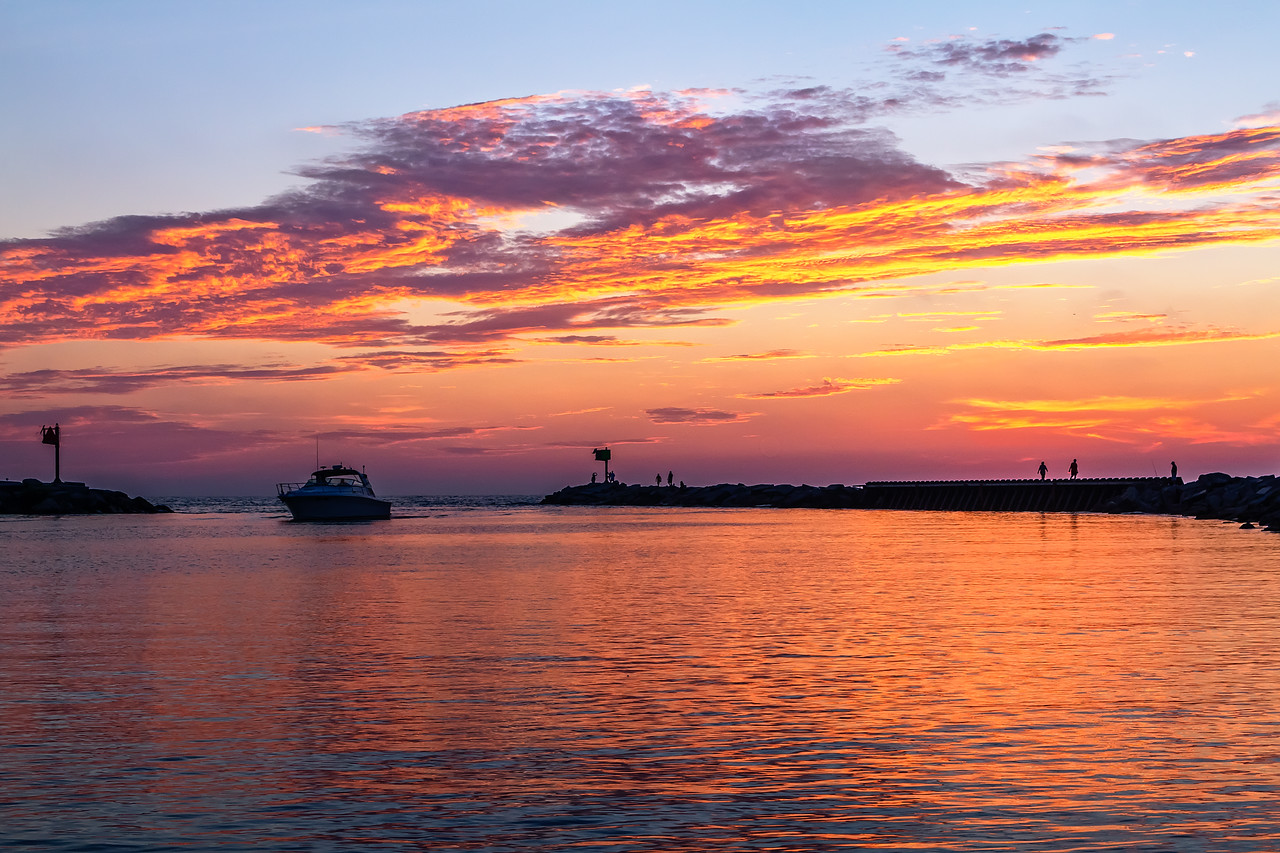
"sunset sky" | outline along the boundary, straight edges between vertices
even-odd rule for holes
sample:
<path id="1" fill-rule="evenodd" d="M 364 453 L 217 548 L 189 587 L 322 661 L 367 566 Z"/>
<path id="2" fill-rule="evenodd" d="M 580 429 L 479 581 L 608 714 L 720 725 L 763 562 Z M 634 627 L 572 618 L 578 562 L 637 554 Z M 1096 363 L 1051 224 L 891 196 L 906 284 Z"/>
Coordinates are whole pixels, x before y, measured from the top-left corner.
<path id="1" fill-rule="evenodd" d="M 1280 4 L 1160 2 L 687 3 L 99 2 L 0 0 L 0 478 L 53 477 L 40 426 L 61 423 L 63 478 L 144 495 L 273 494 L 276 481 L 305 479 L 316 459 L 365 467 L 381 494 L 544 493 L 591 477 L 593 447 L 610 445 L 620 480 L 714 482 L 859 483 L 874 479 L 1032 477 L 1042 458 L 1054 477 L 1078 457 L 1082 476 L 1164 476 L 1175 459 L 1182 473 L 1274 474 L 1280 460 L 1280 328 Z"/>

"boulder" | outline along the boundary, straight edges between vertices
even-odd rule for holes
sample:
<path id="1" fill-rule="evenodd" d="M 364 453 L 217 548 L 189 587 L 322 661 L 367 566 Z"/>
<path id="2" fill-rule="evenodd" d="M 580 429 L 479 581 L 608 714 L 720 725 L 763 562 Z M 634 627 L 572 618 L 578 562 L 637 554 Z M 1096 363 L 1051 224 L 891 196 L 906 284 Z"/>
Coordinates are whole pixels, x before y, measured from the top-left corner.
<path id="1" fill-rule="evenodd" d="M 19 483 L 8 481 L 0 483 L 0 514 L 49 515 L 140 513 L 167 513 L 172 511 L 168 506 L 154 505 L 142 498 L 131 498 L 123 492 L 88 488 L 82 483 L 46 483 L 29 478 Z"/>

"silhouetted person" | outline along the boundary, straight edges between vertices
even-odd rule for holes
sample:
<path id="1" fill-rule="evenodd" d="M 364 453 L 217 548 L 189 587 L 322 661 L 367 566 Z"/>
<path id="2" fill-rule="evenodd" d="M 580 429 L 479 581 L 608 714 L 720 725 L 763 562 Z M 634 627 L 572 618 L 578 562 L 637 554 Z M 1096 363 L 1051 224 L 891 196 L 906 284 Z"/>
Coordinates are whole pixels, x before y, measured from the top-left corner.
<path id="1" fill-rule="evenodd" d="M 667 484 L 669 488 L 673 486 L 673 473 L 670 469 L 667 476 Z"/>
<path id="2" fill-rule="evenodd" d="M 1078 472 L 1078 467 L 1077 460 L 1073 459 L 1069 467 L 1070 479 L 1076 479 Z"/>
<path id="3" fill-rule="evenodd" d="M 1177 466 L 1176 461 L 1171 463 L 1171 478 L 1176 479 L 1178 475 L 1178 470 Z"/>
<path id="4" fill-rule="evenodd" d="M 656 483 L 655 482 L 656 486 L 660 487 L 662 482 L 661 474 L 657 474 L 655 479 Z"/>
<path id="5" fill-rule="evenodd" d="M 592 472 L 591 477 L 591 484 L 596 484 L 597 480 L 597 474 L 594 472 Z"/>
<path id="6" fill-rule="evenodd" d="M 1041 481 L 1045 479 L 1047 471 L 1047 467 L 1044 461 L 1042 461 L 1039 466 L 1038 470 Z"/>

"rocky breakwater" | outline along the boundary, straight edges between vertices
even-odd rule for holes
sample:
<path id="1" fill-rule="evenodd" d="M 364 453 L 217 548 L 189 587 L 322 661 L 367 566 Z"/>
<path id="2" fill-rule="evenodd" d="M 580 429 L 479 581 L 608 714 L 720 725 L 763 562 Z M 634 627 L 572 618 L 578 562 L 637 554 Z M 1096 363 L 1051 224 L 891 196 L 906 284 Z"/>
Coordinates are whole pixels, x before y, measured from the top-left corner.
<path id="1" fill-rule="evenodd" d="M 553 505 L 720 507 L 827 508 L 854 508 L 863 506 L 861 489 L 837 484 L 824 487 L 763 484 L 753 485 L 729 484 L 695 487 L 679 487 L 626 485 L 618 483 L 598 483 L 567 487 L 544 498 L 542 503 Z"/>
<path id="2" fill-rule="evenodd" d="M 88 488 L 85 484 L 61 482 L 47 483 L 34 479 L 20 481 L 0 481 L 0 514 L 47 515 L 153 513 L 173 512 L 168 506 L 152 504 L 142 497 L 129 497 L 125 492 Z"/>
<path id="3" fill-rule="evenodd" d="M 1131 489 L 1101 508 L 1107 512 L 1130 512 L 1185 515 L 1203 519 L 1217 519 L 1238 522 L 1247 527 L 1263 526 L 1272 531 L 1280 532 L 1280 482 L 1275 475 L 1252 477 L 1237 477 L 1223 473 L 1208 473 L 1189 483 L 1160 489 Z"/>
<path id="4" fill-rule="evenodd" d="M 925 496 L 938 486 L 952 486 L 954 491 L 972 490 L 976 496 L 985 482 L 870 484 L 866 486 L 817 486 L 723 484 L 697 487 L 629 486 L 613 482 L 568 487 L 545 497 L 542 504 L 584 506 L 755 507 L 790 508 L 921 508 L 959 510 L 1092 512 L 1179 515 L 1239 522 L 1243 527 L 1263 527 L 1280 533 L 1280 480 L 1275 476 L 1237 477 L 1222 473 L 1209 473 L 1187 484 L 1179 479 L 1143 478 L 1127 481 L 1096 481 L 1116 488 L 1112 495 L 1084 502 L 1043 501 L 1040 492 L 1087 489 L 1094 481 L 1004 483 L 993 481 L 997 486 L 1010 486 L 1008 500 L 1001 498 L 998 505 L 968 499 L 918 507 L 902 507 L 886 499 L 892 485 L 900 492 L 912 490 Z"/>

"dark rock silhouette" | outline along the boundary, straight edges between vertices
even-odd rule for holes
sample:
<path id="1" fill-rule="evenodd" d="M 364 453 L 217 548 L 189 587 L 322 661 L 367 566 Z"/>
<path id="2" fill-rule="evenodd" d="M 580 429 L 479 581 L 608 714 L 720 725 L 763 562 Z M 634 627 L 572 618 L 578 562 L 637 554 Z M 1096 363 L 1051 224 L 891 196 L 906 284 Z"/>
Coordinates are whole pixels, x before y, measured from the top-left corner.
<path id="1" fill-rule="evenodd" d="M 1182 487 L 1179 496 L 1178 514 L 1229 521 L 1248 522 L 1280 533 L 1280 483 L 1274 475 L 1251 477 L 1236 477 L 1223 473 L 1209 473 Z M 1129 507 L 1119 511 L 1151 512 L 1153 495 L 1139 494 Z"/>
<path id="2" fill-rule="evenodd" d="M 141 497 L 129 497 L 125 492 L 88 488 L 82 483 L 45 483 L 35 479 L 27 479 L 22 481 L 0 481 L 0 514 L 50 515 L 167 513 L 172 511 L 168 506 L 153 504 Z"/>
<path id="3" fill-rule="evenodd" d="M 841 485 L 817 486 L 723 484 L 675 489 L 607 483 L 567 487 L 542 499 L 544 504 L 558 505 L 906 509 L 1131 513 L 1180 515 L 1236 521 L 1280 532 L 1280 481 L 1275 476 L 1239 477 L 1211 472 L 1188 484 L 1177 478 L 961 481 L 869 483 L 863 486 Z"/>
<path id="4" fill-rule="evenodd" d="M 833 485 L 825 487 L 762 484 L 749 486 L 742 484 L 722 484 L 702 487 L 686 486 L 676 489 L 653 486 L 628 486 L 607 483 L 568 487 L 543 499 L 543 504 L 620 506 L 743 507 L 792 507 L 851 508 L 863 506 L 860 489 L 842 485 Z"/>

